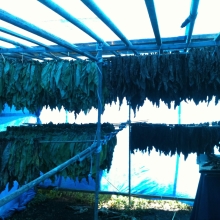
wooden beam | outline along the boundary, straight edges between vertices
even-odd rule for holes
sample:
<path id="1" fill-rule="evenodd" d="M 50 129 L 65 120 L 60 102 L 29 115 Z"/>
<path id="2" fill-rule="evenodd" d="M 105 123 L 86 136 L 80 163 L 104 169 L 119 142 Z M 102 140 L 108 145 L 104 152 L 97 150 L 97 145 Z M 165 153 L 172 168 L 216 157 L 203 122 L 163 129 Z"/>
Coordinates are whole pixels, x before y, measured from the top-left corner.
<path id="1" fill-rule="evenodd" d="M 10 23 L 18 27 L 37 35 L 55 43 L 66 48 L 79 54 L 83 56 L 85 56 L 95 61 L 97 60 L 97 58 L 85 52 L 80 51 L 75 45 L 68 42 L 42 29 L 20 18 L 16 17 L 9 13 L 1 9 L 0 10 L 0 19 L 1 19 L 6 22 Z"/>
<path id="2" fill-rule="evenodd" d="M 155 36 L 156 42 L 158 46 L 161 46 L 162 42 L 160 34 L 159 29 L 157 18 L 154 2 L 154 0 L 145 0 L 145 4 L 146 4 L 149 16 L 153 30 Z"/>
<path id="3" fill-rule="evenodd" d="M 101 20 L 119 37 L 128 47 L 132 46 L 132 44 L 131 43 L 119 29 L 110 19 L 110 18 L 106 16 L 106 15 L 98 6 L 93 0 L 82 0 L 83 3 Z M 133 51 L 136 55 L 138 54 L 137 51 Z"/>
<path id="4" fill-rule="evenodd" d="M 185 33 L 187 37 L 186 42 L 187 44 L 191 42 L 191 39 L 192 35 L 195 22 L 196 16 L 197 18 L 197 12 L 198 14 L 197 9 L 198 11 L 199 0 L 191 0 L 190 18 L 190 22 L 189 23 L 186 27 L 186 31 Z"/>
<path id="5" fill-rule="evenodd" d="M 96 34 L 84 24 L 79 20 L 73 16 L 71 15 L 65 10 L 57 4 L 54 2 L 50 0 L 37 0 L 41 3 L 55 12 L 77 27 L 94 39 L 99 43 L 103 43 L 104 46 L 109 46 L 109 44 L 108 44 Z M 113 54 L 117 56 L 121 55 L 120 54 L 116 52 L 113 51 Z"/>

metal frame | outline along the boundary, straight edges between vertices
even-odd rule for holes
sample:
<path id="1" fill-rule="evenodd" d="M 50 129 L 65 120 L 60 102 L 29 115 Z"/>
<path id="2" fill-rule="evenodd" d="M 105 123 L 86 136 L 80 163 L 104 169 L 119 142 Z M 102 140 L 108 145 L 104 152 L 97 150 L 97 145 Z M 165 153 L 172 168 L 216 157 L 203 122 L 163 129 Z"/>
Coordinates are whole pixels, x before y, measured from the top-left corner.
<path id="1" fill-rule="evenodd" d="M 127 50 L 136 50 L 141 51 L 141 53 L 157 52 L 159 49 L 171 51 L 174 50 L 184 50 L 185 48 L 208 47 L 217 46 L 215 45 L 220 45 L 219 40 L 220 36 L 215 37 L 216 35 L 211 34 L 209 35 L 199 35 L 192 37 L 190 44 L 185 43 L 186 37 L 184 36 L 169 38 L 162 39 L 164 43 L 160 47 L 156 44 L 152 43 L 155 39 L 139 40 L 134 40 L 133 46 L 125 46 L 122 42 L 116 41 L 112 42 L 113 46 L 103 46 L 103 56 L 107 55 L 111 55 L 111 51 L 119 51 L 122 53 L 127 54 Z M 55 45 L 46 47 L 38 46 L 26 48 L 19 47 L 15 48 L 1 48 L 0 53 L 4 54 L 5 53 L 17 53 L 21 52 L 26 53 L 42 53 L 47 52 L 58 53 L 58 57 L 61 52 L 69 53 L 69 55 L 80 56 L 79 54 L 75 52 L 63 47 L 59 45 Z M 78 50 L 82 52 L 89 52 L 95 55 L 96 51 L 96 44 L 93 42 L 88 45 L 86 44 L 76 44 Z M 61 53 L 60 56 L 64 56 Z"/>
<path id="2" fill-rule="evenodd" d="M 193 30 L 197 14 L 199 4 L 199 0 L 192 0 L 191 3 L 190 16 L 186 19 L 189 19 L 189 23 L 186 26 L 185 36 L 166 38 L 161 38 L 157 18 L 154 0 L 145 0 L 145 2 L 155 37 L 154 39 L 149 39 L 129 40 L 102 10 L 97 6 L 93 0 L 81 0 L 85 5 L 120 38 L 121 41 L 110 42 L 106 42 L 86 26 L 59 6 L 50 0 L 38 0 L 38 1 L 64 18 L 96 40 L 96 43 L 90 43 L 74 45 L 42 29 L 1 9 L 0 10 L 0 19 L 32 33 L 43 38 L 55 43 L 55 46 L 47 45 L 7 29 L 0 27 L 0 31 L 36 44 L 39 46 L 27 47 L 15 41 L 8 42 L 18 46 L 15 48 L 0 48 L 0 54 L 16 58 L 18 57 L 20 53 L 29 59 L 33 58 L 38 59 L 41 57 L 55 58 L 56 59 L 67 56 L 75 59 L 79 59 L 83 56 L 97 62 L 101 69 L 101 57 L 112 55 L 118 56 L 129 53 L 131 54 L 138 55 L 141 53 L 158 52 L 160 53 L 165 50 L 171 51 L 174 50 L 186 50 L 186 48 L 219 46 L 220 34 L 201 35 L 193 36 Z M 101 102 L 99 102 L 98 121 L 97 127 L 98 145 L 100 144 L 101 116 Z M 94 220 L 98 219 L 97 209 L 99 188 L 98 190 L 99 184 L 97 184 L 96 191 L 96 204 L 94 216 Z M 98 57 L 96 56 L 97 50 L 97 45 L 103 44 L 101 52 L 98 52 Z M 101 74 L 100 72 L 99 83 L 99 89 L 98 93 L 101 97 Z M 2 199 L 0 205 L 7 203 L 7 199 Z M 29 183 L 25 189 L 33 187 L 33 183 Z M 24 191 L 24 187 L 16 191 L 21 194 Z M 59 169 L 56 168 L 49 175 L 55 174 Z M 75 161 L 78 158 L 72 158 L 69 164 Z M 34 185 L 43 180 L 38 178 Z M 129 197 L 131 196 L 130 185 L 131 185 L 129 181 Z M 8 39 L 0 38 L 0 40 L 6 40 Z M 49 177 L 45 175 L 45 179 Z M 99 165 L 97 162 L 97 169 Z M 67 164 L 66 165 L 62 167 L 65 168 Z"/>
<path id="3" fill-rule="evenodd" d="M 0 31 L 28 41 L 39 46 L 28 47 L 20 46 L 16 43 L 18 47 L 14 48 L 1 48 L 0 53 L 17 57 L 16 53 L 33 53 L 29 56 L 38 59 L 41 57 L 55 58 L 70 57 L 75 59 L 79 59 L 83 56 L 97 62 L 96 53 L 96 44 L 103 43 L 103 50 L 102 57 L 112 55 L 117 56 L 129 54 L 137 55 L 141 53 L 157 52 L 161 52 L 165 50 L 186 50 L 187 48 L 200 47 L 204 47 L 219 46 L 220 33 L 205 35 L 193 35 L 193 30 L 197 15 L 197 12 L 199 4 L 199 0 L 191 0 L 191 7 L 189 11 L 188 24 L 186 24 L 186 29 L 185 36 L 166 38 L 161 38 L 159 28 L 154 0 L 144 0 L 151 23 L 155 38 L 151 39 L 143 39 L 135 40 L 127 39 L 125 35 L 120 30 L 102 10 L 98 6 L 93 0 L 81 0 L 85 5 L 120 38 L 120 41 L 110 42 L 106 42 L 80 21 L 51 0 L 37 0 L 48 8 L 48 10 L 52 10 L 96 40 L 96 43 L 72 44 L 46 31 L 5 11 L 0 8 L 0 19 L 39 36 L 50 41 L 55 43 L 57 45 L 47 45 L 7 29 L 0 27 Z"/>

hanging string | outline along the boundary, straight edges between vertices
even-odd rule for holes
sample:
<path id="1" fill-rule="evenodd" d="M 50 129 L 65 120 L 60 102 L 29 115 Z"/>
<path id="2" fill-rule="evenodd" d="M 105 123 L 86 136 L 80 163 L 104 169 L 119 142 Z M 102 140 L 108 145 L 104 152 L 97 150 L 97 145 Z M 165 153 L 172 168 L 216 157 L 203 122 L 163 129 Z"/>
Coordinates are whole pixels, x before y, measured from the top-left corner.
<path id="1" fill-rule="evenodd" d="M 98 91 L 98 87 L 97 89 L 97 94 L 99 102 L 100 104 L 101 102 L 101 98 Z M 101 76 L 102 76 L 102 72 L 99 67 L 97 63 L 96 64 L 97 68 Z"/>
<path id="2" fill-rule="evenodd" d="M 4 63 L 5 63 L 5 58 L 1 52 L 1 54 L 2 58 Z"/>
<path id="3" fill-rule="evenodd" d="M 160 57 L 161 53 L 161 44 L 158 51 L 158 57 Z"/>

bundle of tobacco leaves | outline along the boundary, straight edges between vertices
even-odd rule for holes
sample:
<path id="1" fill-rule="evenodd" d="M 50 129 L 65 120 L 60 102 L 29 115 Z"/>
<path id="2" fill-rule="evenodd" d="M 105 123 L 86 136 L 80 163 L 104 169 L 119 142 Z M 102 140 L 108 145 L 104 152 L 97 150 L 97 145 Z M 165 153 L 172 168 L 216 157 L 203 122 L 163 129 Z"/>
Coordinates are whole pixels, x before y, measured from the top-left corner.
<path id="1" fill-rule="evenodd" d="M 44 173 L 49 171 L 91 146 L 94 140 L 96 140 L 96 134 L 97 124 L 61 124 L 55 125 L 51 123 L 50 124 L 15 127 L 8 127 L 6 132 L 0 132 L 0 160 L 1 164 L 0 171 L 0 191 L 3 190 L 8 182 L 11 188 L 15 179 L 19 184 L 22 185 L 35 179 L 40 176 L 40 171 Z M 95 164 L 96 158 L 96 154 L 92 154 L 92 157 L 91 157 L 87 158 L 79 163 L 75 163 L 69 166 L 61 172 L 59 174 L 66 178 L 67 177 L 74 179 L 78 177 L 79 181 L 83 178 L 87 178 L 92 169 L 92 176 L 94 179 L 96 173 Z M 106 144 L 102 145 L 102 150 L 100 156 L 100 169 L 104 170 L 105 169 L 110 170 L 114 148 L 116 144 L 116 137 L 114 136 Z M 104 135 L 107 135 L 115 131 L 114 126 L 108 123 L 104 123 L 101 127 L 101 135 L 104 140 Z M 77 141 L 70 143 L 62 143 L 62 141 Z M 52 141 L 49 143 L 41 143 L 41 141 Z M 53 141 L 60 141 L 60 143 L 53 143 Z M 84 142 L 87 140 L 92 140 L 89 142 Z M 54 176 L 50 178 L 54 181 Z M 92 168 L 91 165 L 91 159 L 92 158 Z M 84 141 L 82 142 L 76 142 L 78 141 Z"/>
<path id="2" fill-rule="evenodd" d="M 0 59 L 0 113 L 4 108 L 4 104 L 6 103 L 11 107 L 13 104 L 17 110 L 27 108 L 32 113 L 38 112 L 40 110 L 45 106 L 53 109 L 57 107 L 61 109 L 62 105 L 67 111 L 73 111 L 77 114 L 82 111 L 86 112 L 93 107 L 97 107 L 98 100 L 97 97 L 97 93 L 98 77 L 96 63 L 89 61 L 71 61 L 63 60 L 59 61 L 55 60 L 41 63 L 36 61 L 28 61 L 22 62 L 15 60 L 4 60 Z"/>
<path id="3" fill-rule="evenodd" d="M 220 126 L 209 126 L 207 123 L 195 125 L 175 125 L 157 124 L 139 123 L 135 123 L 131 125 L 131 151 L 139 150 L 141 151 L 150 153 L 153 148 L 154 147 L 157 152 L 163 153 L 171 156 L 178 152 L 178 154 L 182 153 L 186 159 L 190 153 L 205 154 L 203 153 L 210 154 L 214 151 L 214 146 L 220 147 Z"/>
<path id="4" fill-rule="evenodd" d="M 146 55 L 134 56 L 113 57 L 107 58 L 108 65 L 104 67 L 106 76 L 105 77 L 108 81 L 107 85 L 109 92 L 110 100 L 114 101 L 118 98 L 121 104 L 124 97 L 130 103 L 134 112 L 145 103 L 143 102 L 147 99 L 159 107 L 160 99 L 170 108 L 173 101 L 176 107 L 179 105 L 181 101 L 193 100 L 197 104 L 202 101 L 209 102 L 215 95 L 216 103 L 218 103 L 220 96 L 220 52 L 220 47 L 209 48 L 201 48 L 191 49 L 187 54 L 175 53 L 168 53 L 158 56 L 160 55 L 154 53 Z"/>
<path id="5" fill-rule="evenodd" d="M 191 49 L 187 54 L 175 53 L 167 53 L 160 55 L 153 53 L 145 55 L 113 57 L 106 58 L 102 70 L 102 97 L 101 98 L 103 106 L 119 100 L 120 106 L 124 98 L 130 103 L 134 112 L 143 105 L 146 99 L 150 100 L 154 104 L 158 106 L 161 100 L 170 108 L 173 101 L 176 107 L 184 100 L 192 100 L 197 104 L 202 101 L 209 102 L 214 97 L 217 104 L 220 98 L 220 47 Z M 52 109 L 58 107 L 59 109 L 63 106 L 66 110 L 75 112 L 76 116 L 80 111 L 88 112 L 92 107 L 97 108 L 98 98 L 97 90 L 98 84 L 98 74 L 97 63 L 90 61 L 81 61 L 53 60 L 44 62 L 32 61 L 26 61 L 22 62 L 18 60 L 0 59 L 0 112 L 3 110 L 6 103 L 10 106 L 14 105 L 18 110 L 26 108 L 32 113 L 37 112 L 46 106 Z"/>

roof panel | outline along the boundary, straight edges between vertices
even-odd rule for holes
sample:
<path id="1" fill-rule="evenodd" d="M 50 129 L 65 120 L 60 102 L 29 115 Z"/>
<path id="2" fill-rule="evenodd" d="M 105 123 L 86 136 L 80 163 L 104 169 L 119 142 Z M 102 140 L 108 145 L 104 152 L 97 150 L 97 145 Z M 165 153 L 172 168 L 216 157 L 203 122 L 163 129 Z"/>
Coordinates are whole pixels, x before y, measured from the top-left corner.
<path id="1" fill-rule="evenodd" d="M 219 1 L 213 0 L 206 1 L 204 0 L 202 1 L 200 1 L 198 11 L 198 13 L 195 24 L 193 34 L 206 34 L 219 33 L 220 31 L 219 21 L 220 21 L 219 5 Z"/>
<path id="2" fill-rule="evenodd" d="M 80 1 L 70 1 L 54 0 L 54 2 L 55 2 L 63 8 L 73 16 L 83 23 L 95 33 L 105 41 L 110 41 L 119 40 L 119 39 L 102 21 L 90 10 Z M 94 42 L 96 41 L 93 39 L 83 32 L 82 31 L 81 37 L 78 32 L 75 32 L 75 36 L 74 41 L 75 43 Z M 70 26 L 74 27 L 71 23 Z"/>
<path id="3" fill-rule="evenodd" d="M 11 44 L 0 40 L 0 49 L 1 47 L 6 48 L 14 48 L 15 46 Z"/>
<path id="4" fill-rule="evenodd" d="M 129 40 L 139 39 L 152 38 L 154 37 L 154 34 L 151 25 L 147 10 L 145 4 L 145 2 L 141 0 L 131 0 L 127 1 L 123 0 L 122 1 L 112 0 L 95 0 L 96 3 L 121 31 Z M 112 39 L 107 39 L 107 40 L 111 40 Z"/>
<path id="5" fill-rule="evenodd" d="M 17 42 L 28 46 L 30 47 L 33 46 L 38 46 L 35 44 L 30 42 L 19 38 L 8 34 L 4 33 L 0 31 L 0 37 L 3 37 Z"/>
<path id="6" fill-rule="evenodd" d="M 19 0 L 19 2 L 15 0 L 9 0 L 1 6 L 1 10 L 2 9 L 8 12 L 37 26 L 42 29 L 47 31 L 71 43 L 77 43 L 90 42 L 94 40 L 82 31 L 64 19 L 59 15 L 54 12 L 39 2 L 35 0 L 28 0 L 30 1 L 23 0 Z M 52 45 L 55 43 L 50 42 L 46 42 L 40 38 L 36 37 L 32 35 L 33 39 L 38 39 L 41 43 L 45 42 L 47 44 Z M 21 34 L 21 30 L 20 30 L 12 25 L 9 29 L 16 31 Z M 75 10 L 80 10 L 77 3 L 76 7 L 71 7 L 71 1 L 67 1 L 70 8 L 75 8 Z M 11 26 L 7 22 L 4 26 L 5 27 Z M 29 34 L 25 33 L 26 36 L 29 36 Z M 76 2 L 80 3 L 80 1 L 73 1 Z M 19 8 L 21 10 L 16 10 Z M 86 14 L 83 15 L 86 17 Z M 13 5 L 13 7 L 10 6 Z"/>
<path id="7" fill-rule="evenodd" d="M 126 44 L 125 40 L 121 40 L 123 35 L 130 42 L 140 45 L 140 48 L 135 47 L 131 48 L 134 52 L 148 51 L 158 51 L 158 46 L 154 43 L 156 42 L 153 30 L 144 0 L 93 0 L 94 2 L 116 26 L 122 34 L 117 35 L 105 24 L 89 9 L 83 1 L 77 0 L 72 1 L 70 0 L 53 0 L 71 15 L 87 26 L 93 32 L 100 38 L 112 45 L 112 43 L 120 45 L 122 49 L 115 47 L 111 47 L 110 51 L 117 50 L 126 52 L 127 48 L 123 45 L 123 41 L 127 46 L 132 46 L 131 44 Z M 25 20 L 38 27 L 72 44 L 96 42 L 94 39 L 74 25 L 38 1 L 34 0 L 8 0 L 1 2 L 0 8 L 13 15 Z M 180 27 L 184 20 L 189 16 L 190 10 L 191 0 L 168 0 L 164 1 L 160 0 L 154 0 L 159 28 L 159 32 L 162 39 L 170 37 L 184 36 L 186 28 Z M 199 4 L 198 15 L 196 19 L 193 35 L 198 34 L 219 33 L 217 22 L 220 18 L 218 11 L 218 3 L 214 0 L 209 1 L 203 1 Z M 38 36 L 1 20 L 0 21 L 0 27 L 4 27 L 25 36 L 33 39 L 47 45 L 55 45 L 55 43 Z M 5 37 L 28 46 L 34 46 L 35 44 L 7 34 L 0 31 L 0 37 Z M 183 44 L 185 40 L 178 41 L 182 45 L 176 45 L 177 43 L 170 38 L 168 49 L 186 48 Z M 83 44 L 83 48 L 79 47 L 85 52 L 89 51 L 95 55 L 96 50 L 94 44 Z M 9 47 L 14 47 L 10 44 L 0 41 L 0 46 Z M 72 46 L 67 50 L 60 46 L 59 49 L 65 52 L 71 51 Z M 26 52 L 19 48 L 15 48 L 14 52 Z M 208 45 L 212 45 L 213 41 L 209 38 Z M 45 52 L 45 49 L 43 48 L 37 52 Z M 111 54 L 111 52 L 105 51 L 105 55 Z M 148 40 L 146 44 L 142 42 Z M 52 46 L 49 51 L 53 51 Z M 107 46 L 104 50 L 109 50 Z M 4 49 L 4 53 L 9 50 Z M 60 42 L 55 40 L 54 42 Z M 40 32 L 35 32 L 39 34 Z M 47 38 L 51 40 L 52 38 Z"/>
<path id="8" fill-rule="evenodd" d="M 185 35 L 185 28 L 180 27 L 184 20 L 189 16 L 190 12 L 190 8 L 191 0 L 168 0 L 164 1 L 160 0 L 154 0 L 158 21 L 160 32 L 162 38 L 166 37 L 183 36 Z"/>
<path id="9" fill-rule="evenodd" d="M 8 29 L 20 34 L 31 38 L 41 42 L 47 45 L 54 45 L 54 43 L 50 41 L 38 36 L 27 31 L 17 27 L 13 25 L 8 23 L 1 20 L 0 21 L 0 26 Z M 0 30 L 0 35 L 2 35 L 2 33 Z M 11 36 L 9 36 L 9 39 L 11 39 Z M 0 44 L 1 46 L 1 42 Z"/>

